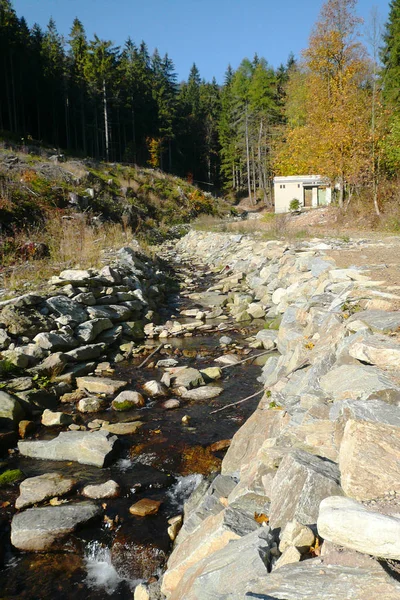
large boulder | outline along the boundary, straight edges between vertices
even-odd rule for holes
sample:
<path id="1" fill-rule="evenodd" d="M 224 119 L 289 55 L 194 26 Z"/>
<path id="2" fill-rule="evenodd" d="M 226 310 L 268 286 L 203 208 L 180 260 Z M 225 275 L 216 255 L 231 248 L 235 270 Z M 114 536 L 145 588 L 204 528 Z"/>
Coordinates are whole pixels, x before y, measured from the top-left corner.
<path id="1" fill-rule="evenodd" d="M 202 560 L 186 571 L 178 586 L 170 596 L 168 600 L 197 600 L 201 598 L 226 598 L 225 594 L 235 594 L 236 599 L 243 598 L 248 581 L 260 577 L 267 576 L 270 560 L 270 547 L 274 541 L 268 528 L 262 528 L 229 543 L 225 547 Z"/>
<path id="2" fill-rule="evenodd" d="M 393 516 L 386 515 L 370 510 L 361 504 L 349 498 L 335 496 L 324 499 L 321 503 L 317 524 L 319 536 L 338 545 L 366 554 L 389 559 L 400 560 L 400 519 Z"/>
<path id="3" fill-rule="evenodd" d="M 397 600 L 400 596 L 400 583 L 388 575 L 380 564 L 366 557 L 363 562 L 356 560 L 347 564 L 331 564 L 324 559 L 318 558 L 284 566 L 268 575 L 249 582 L 246 595 L 238 597 L 242 600 L 256 599 L 260 600 L 314 600 L 319 597 L 328 600 L 373 600 L 380 598 L 387 600 Z"/>
<path id="4" fill-rule="evenodd" d="M 293 450 L 282 460 L 271 486 L 270 526 L 274 528 L 279 527 L 283 528 L 288 522 L 294 519 L 304 525 L 316 524 L 320 502 L 326 497 L 343 494 L 340 484 L 340 476 L 338 466 L 334 463 L 300 450 Z"/>
<path id="5" fill-rule="evenodd" d="M 57 437 L 52 440 L 28 441 L 21 441 L 17 444 L 21 455 L 39 459 L 76 461 L 81 464 L 93 465 L 99 467 L 103 467 L 111 457 L 117 438 L 106 431 L 97 431 L 93 432 L 81 431 L 70 431 L 66 432 L 61 432 Z"/>
<path id="6" fill-rule="evenodd" d="M 349 354 L 354 358 L 365 363 L 375 365 L 381 368 L 397 368 L 400 363 L 400 345 L 385 336 L 375 335 L 368 335 L 350 345 Z"/>
<path id="7" fill-rule="evenodd" d="M 354 364 L 356 365 L 342 365 L 332 369 L 320 378 L 320 385 L 323 391 L 335 401 L 339 401 L 349 399 L 361 399 L 366 400 L 372 397 L 381 399 L 390 403 L 397 404 L 400 400 L 400 389 L 397 384 L 378 368 L 371 366 Z"/>
<path id="8" fill-rule="evenodd" d="M 197 528 L 194 532 L 178 545 L 168 560 L 168 569 L 163 578 L 162 591 L 167 597 L 176 589 L 187 570 L 200 561 L 207 558 L 215 552 L 223 548 L 232 540 L 238 539 L 243 536 L 258 528 L 258 526 L 254 519 L 240 512 L 228 508 L 214 516 L 213 515 L 204 520 L 201 527 Z"/>
<path id="9" fill-rule="evenodd" d="M 347 496 L 360 500 L 367 500 L 379 497 L 390 491 L 400 491 L 400 427 L 377 423 L 349 420 L 346 425 L 340 449 L 339 462 L 342 486 Z"/>
<path id="10" fill-rule="evenodd" d="M 89 502 L 82 502 L 78 504 L 55 506 L 29 509 L 14 516 L 11 525 L 11 543 L 20 550 L 29 551 L 43 551 L 51 548 L 54 543 L 73 531 L 80 525 L 100 515 L 101 509 L 93 503 Z"/>
<path id="11" fill-rule="evenodd" d="M 257 409 L 249 418 L 246 422 L 236 433 L 233 438 L 230 446 L 222 462 L 222 473 L 226 475 L 231 475 L 238 472 L 251 462 L 266 439 L 277 437 L 283 428 L 287 425 L 289 418 L 285 411 Z"/>

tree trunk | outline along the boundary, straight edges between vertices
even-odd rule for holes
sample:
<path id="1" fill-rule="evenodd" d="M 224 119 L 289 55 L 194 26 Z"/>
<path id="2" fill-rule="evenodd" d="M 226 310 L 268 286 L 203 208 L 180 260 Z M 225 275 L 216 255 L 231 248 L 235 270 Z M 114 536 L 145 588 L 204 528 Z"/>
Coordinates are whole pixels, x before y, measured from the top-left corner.
<path id="1" fill-rule="evenodd" d="M 104 118 L 105 140 L 105 148 L 106 162 L 109 162 L 109 141 L 108 118 L 107 96 L 106 91 L 106 83 L 104 78 L 103 81 L 103 104 Z"/>
<path id="2" fill-rule="evenodd" d="M 249 199 L 251 204 L 253 204 L 251 185 L 250 159 L 249 145 L 248 128 L 248 117 L 247 106 L 246 104 L 245 123 L 245 133 L 246 151 L 247 171 L 248 189 Z"/>

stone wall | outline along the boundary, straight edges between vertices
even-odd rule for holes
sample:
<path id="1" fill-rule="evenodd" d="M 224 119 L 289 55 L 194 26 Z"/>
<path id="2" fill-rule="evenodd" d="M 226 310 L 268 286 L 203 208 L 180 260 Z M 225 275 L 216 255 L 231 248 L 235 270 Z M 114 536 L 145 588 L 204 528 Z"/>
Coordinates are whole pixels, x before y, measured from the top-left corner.
<path id="1" fill-rule="evenodd" d="M 400 583 L 392 575 L 400 561 L 400 430 L 399 341 L 400 313 L 389 309 L 394 296 L 381 291 L 377 282 L 371 282 L 365 268 L 338 269 L 326 251 L 341 248 L 345 242 L 304 241 L 290 248 L 286 243 L 234 235 L 191 232 L 176 245 L 181 255 L 226 270 L 225 291 L 230 290 L 230 280 L 241 287 L 235 313 L 237 320 L 264 312 L 267 327 L 257 336 L 259 340 L 275 338 L 279 352 L 269 356 L 259 380 L 265 391 L 256 411 L 235 435 L 222 464 L 222 472 L 212 483 L 204 481 L 185 506 L 184 525 L 177 537 L 161 589 L 169 600 L 243 599 L 248 598 L 294 600 L 313 598 L 367 600 L 382 597 L 389 599 L 400 598 Z"/>

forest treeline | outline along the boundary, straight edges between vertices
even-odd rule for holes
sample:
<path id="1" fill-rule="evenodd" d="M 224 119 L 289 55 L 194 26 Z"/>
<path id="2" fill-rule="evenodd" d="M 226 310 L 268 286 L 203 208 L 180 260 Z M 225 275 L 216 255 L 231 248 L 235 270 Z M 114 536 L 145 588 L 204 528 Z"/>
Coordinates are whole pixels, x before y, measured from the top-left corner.
<path id="1" fill-rule="evenodd" d="M 345 207 L 354 195 L 367 192 L 377 214 L 381 211 L 383 182 L 394 181 L 400 164 L 400 0 L 392 0 L 388 20 L 382 33 L 375 14 L 367 27 L 356 15 L 356 0 L 327 0 L 312 31 L 308 46 L 297 61 L 292 55 L 285 64 L 274 70 L 264 58 L 244 59 L 236 71 L 228 66 L 223 85 L 203 80 L 194 63 L 186 81 L 178 83 L 172 58 L 155 50 L 151 55 L 144 41 L 138 45 L 129 38 L 122 47 L 116 47 L 111 41 L 98 38 L 88 39 L 83 24 L 76 17 L 66 40 L 60 35 L 52 18 L 44 31 L 36 24 L 30 29 L 23 17 L 18 17 L 10 0 L 0 0 L 0 129 L 20 138 L 36 140 L 78 155 L 152 166 L 194 180 L 212 191 L 224 190 L 270 204 L 272 175 L 320 173 L 339 185 L 338 203 Z"/>

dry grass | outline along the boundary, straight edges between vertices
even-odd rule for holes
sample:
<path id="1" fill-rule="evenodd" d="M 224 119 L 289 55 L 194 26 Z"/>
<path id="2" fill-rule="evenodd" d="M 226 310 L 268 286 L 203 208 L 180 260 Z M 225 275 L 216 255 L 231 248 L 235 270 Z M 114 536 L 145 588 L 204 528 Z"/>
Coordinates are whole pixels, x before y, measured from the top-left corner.
<path id="1" fill-rule="evenodd" d="M 66 268 L 80 268 L 99 267 L 102 263 L 102 252 L 120 248 L 130 242 L 133 236 L 131 230 L 122 224 L 109 223 L 93 226 L 88 223 L 86 217 L 83 215 L 79 218 L 68 220 L 57 217 L 48 220 L 44 229 L 17 234 L 15 241 L 16 250 L 14 254 L 7 255 L 1 279 L 1 286 L 11 295 L 33 289 L 40 289 L 51 276 Z M 50 257 L 38 260 L 21 260 L 17 249 L 28 241 L 46 244 L 50 252 Z"/>

